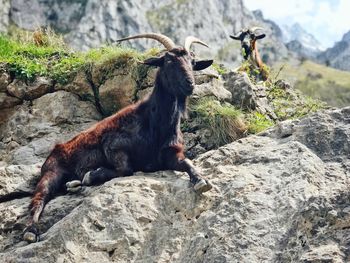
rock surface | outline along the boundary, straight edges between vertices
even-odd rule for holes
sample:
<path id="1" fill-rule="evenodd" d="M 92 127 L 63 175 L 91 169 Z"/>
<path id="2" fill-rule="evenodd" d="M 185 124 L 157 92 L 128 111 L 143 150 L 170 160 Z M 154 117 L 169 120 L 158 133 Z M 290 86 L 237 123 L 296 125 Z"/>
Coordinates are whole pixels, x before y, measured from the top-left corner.
<path id="1" fill-rule="evenodd" d="M 250 136 L 199 156 L 194 162 L 205 176 L 214 184 L 215 188 L 203 195 L 196 194 L 190 186 L 187 175 L 168 171 L 149 174 L 138 173 L 131 177 L 114 179 L 102 185 L 86 188 L 78 194 L 60 196 L 49 202 L 41 220 L 42 241 L 29 245 L 20 240 L 20 234 L 28 217 L 27 206 L 30 198 L 14 198 L 1 203 L 0 228 L 0 262 L 7 262 L 298 262 L 350 262 L 349 242 L 350 216 L 349 171 L 350 107 L 339 110 L 320 112 L 300 120 L 283 122 L 277 127 L 269 130 L 259 136 Z M 0 198 L 11 192 L 30 191 L 38 177 L 38 165 L 12 165 L 0 170 L 2 188 Z"/>

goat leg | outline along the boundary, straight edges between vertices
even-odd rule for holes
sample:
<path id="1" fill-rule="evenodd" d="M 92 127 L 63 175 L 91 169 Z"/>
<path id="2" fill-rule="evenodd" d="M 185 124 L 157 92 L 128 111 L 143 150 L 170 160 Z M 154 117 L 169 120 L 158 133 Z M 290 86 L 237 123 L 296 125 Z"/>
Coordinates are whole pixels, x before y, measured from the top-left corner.
<path id="1" fill-rule="evenodd" d="M 208 191 L 213 187 L 211 183 L 207 180 L 202 178 L 200 174 L 190 160 L 184 157 L 182 153 L 178 153 L 174 154 L 171 150 L 166 156 L 166 160 L 165 162 L 167 167 L 165 168 L 169 169 L 188 173 L 188 174 L 190 178 L 190 181 L 193 185 L 196 192 L 202 193 Z"/>

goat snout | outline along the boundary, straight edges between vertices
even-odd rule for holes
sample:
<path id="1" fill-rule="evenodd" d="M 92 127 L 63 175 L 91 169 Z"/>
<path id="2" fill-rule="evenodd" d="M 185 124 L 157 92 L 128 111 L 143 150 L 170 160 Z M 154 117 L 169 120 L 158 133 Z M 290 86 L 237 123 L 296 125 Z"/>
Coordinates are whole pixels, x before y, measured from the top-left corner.
<path id="1" fill-rule="evenodd" d="M 194 79 L 185 79 L 187 78 L 183 79 L 182 89 L 182 93 L 183 92 L 185 96 L 188 96 L 192 94 L 193 92 L 194 86 L 195 88 L 195 83 Z"/>

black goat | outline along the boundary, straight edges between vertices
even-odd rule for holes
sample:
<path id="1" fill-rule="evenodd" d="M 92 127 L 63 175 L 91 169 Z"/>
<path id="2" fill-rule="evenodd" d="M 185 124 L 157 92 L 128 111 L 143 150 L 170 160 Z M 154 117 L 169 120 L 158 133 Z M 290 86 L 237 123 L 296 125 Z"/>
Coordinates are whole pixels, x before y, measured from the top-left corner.
<path id="1" fill-rule="evenodd" d="M 196 191 L 203 192 L 210 190 L 212 186 L 208 181 L 203 179 L 189 160 L 185 158 L 183 151 L 183 141 L 180 129 L 180 120 L 186 111 L 186 102 L 187 96 L 191 95 L 195 85 L 193 70 L 200 70 L 208 67 L 212 64 L 213 60 L 196 61 L 189 50 L 192 43 L 206 44 L 193 37 L 186 38 L 185 47 L 176 47 L 172 40 L 161 34 L 150 33 L 152 34 L 143 34 L 119 40 L 120 41 L 138 38 L 149 38 L 157 40 L 164 45 L 167 50 L 161 57 L 147 59 L 144 64 L 159 67 L 155 81 L 154 89 L 148 98 L 125 108 L 113 115 L 101 121 L 91 128 L 81 133 L 68 142 L 56 145 L 43 165 L 41 171 L 42 176 L 37 186 L 31 202 L 31 219 L 24 233 L 24 239 L 30 242 L 37 242 L 39 238 L 37 223 L 46 203 L 61 190 L 74 191 L 79 190 L 82 185 L 90 185 L 104 182 L 113 178 L 130 175 L 137 171 L 150 172 L 168 169 L 187 172 Z"/>

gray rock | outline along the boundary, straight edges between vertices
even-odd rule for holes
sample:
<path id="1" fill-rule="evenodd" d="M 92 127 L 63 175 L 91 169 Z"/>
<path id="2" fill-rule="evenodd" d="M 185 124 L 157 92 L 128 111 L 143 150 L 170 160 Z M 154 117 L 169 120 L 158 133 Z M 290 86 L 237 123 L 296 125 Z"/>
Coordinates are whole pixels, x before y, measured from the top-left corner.
<path id="1" fill-rule="evenodd" d="M 287 140 L 299 141 L 316 153 L 322 160 L 327 161 L 346 162 L 349 160 L 350 152 L 350 106 L 342 109 L 324 111 L 316 113 L 308 117 L 298 120 L 281 122 L 278 126 L 267 131 L 263 134 L 275 138 L 280 138 Z"/>
<path id="2" fill-rule="evenodd" d="M 196 99 L 200 98 L 209 97 L 214 97 L 220 101 L 227 101 L 227 102 L 231 101 L 232 97 L 232 96 L 231 92 L 224 88 L 223 82 L 222 80 L 213 78 L 209 82 L 205 82 L 199 85 L 196 85 L 194 90 L 193 93 L 192 98 Z"/>
<path id="3" fill-rule="evenodd" d="M 14 164 L 34 164 L 42 161 L 48 154 L 55 144 L 71 138 L 78 132 L 87 128 L 101 118 L 94 105 L 89 102 L 81 101 L 77 95 L 64 91 L 59 91 L 47 94 L 33 101 L 32 105 L 25 103 L 19 106 L 16 110 L 9 113 L 8 121 L 0 125 L 2 148 L 0 144 L 0 160 L 5 160 Z"/>
<path id="4" fill-rule="evenodd" d="M 10 0 L 0 0 L 0 7 L 1 5 L 0 14 L 0 32 L 7 32 L 9 26 L 10 10 Z"/>
<path id="5" fill-rule="evenodd" d="M 148 174 L 138 173 L 131 177 L 117 178 L 99 186 L 87 187 L 77 194 L 60 196 L 49 202 L 41 219 L 42 242 L 30 244 L 20 241 L 20 234 L 28 218 L 28 198 L 8 200 L 0 205 L 0 261 L 5 262 L 194 262 L 316 262 L 324 261 L 347 262 L 350 258 L 348 247 L 350 209 L 349 196 L 348 137 L 338 135 L 349 133 L 350 108 L 313 114 L 303 120 L 280 124 L 292 128 L 272 129 L 263 136 L 251 136 L 200 155 L 194 162 L 204 176 L 214 184 L 215 188 L 201 196 L 195 193 L 186 174 L 167 171 Z M 19 188 L 28 190 L 29 183 L 37 179 L 37 167 L 24 165 L 2 167 L 2 195 Z M 322 138 L 325 147 L 321 149 L 313 142 Z M 311 133 L 314 140 L 309 140 Z"/>
<path id="6" fill-rule="evenodd" d="M 248 76 L 245 72 L 236 72 L 232 71 L 223 75 L 224 82 L 224 86 L 227 90 L 231 92 L 232 96 L 231 103 L 237 107 L 247 110 L 255 110 L 263 114 L 268 116 L 273 119 L 277 119 L 270 101 L 268 101 L 266 91 L 266 87 L 262 85 L 254 85 L 250 80 Z"/>
<path id="7" fill-rule="evenodd" d="M 0 190 L 0 199 L 9 194 L 13 192 L 26 192 L 30 193 L 33 192 L 33 188 L 35 187 L 34 183 L 35 179 L 39 177 L 40 173 L 40 169 L 41 165 L 39 164 L 35 164 L 33 165 L 20 165 L 0 166 L 0 185 L 2 186 Z"/>
<path id="8" fill-rule="evenodd" d="M 38 77 L 32 82 L 27 84 L 26 82 L 17 79 L 7 86 L 7 90 L 9 94 L 20 99 L 32 100 L 38 98 L 51 91 L 53 91 L 53 85 L 52 80 L 42 77 Z"/>

